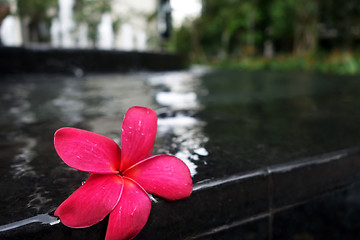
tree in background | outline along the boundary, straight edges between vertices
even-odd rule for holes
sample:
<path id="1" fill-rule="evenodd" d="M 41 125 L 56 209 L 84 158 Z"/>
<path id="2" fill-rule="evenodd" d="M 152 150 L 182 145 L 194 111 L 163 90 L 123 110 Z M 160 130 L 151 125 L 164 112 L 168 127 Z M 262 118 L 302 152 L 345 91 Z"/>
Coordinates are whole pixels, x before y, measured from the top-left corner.
<path id="1" fill-rule="evenodd" d="M 316 51 L 317 44 L 318 40 L 318 11 L 319 5 L 317 0 L 303 0 L 301 1 L 293 1 L 294 11 L 294 19 L 295 17 L 294 26 L 294 53 L 298 55 L 305 55 Z"/>
<path id="2" fill-rule="evenodd" d="M 276 43 L 277 49 L 278 52 L 282 52 L 291 51 L 293 48 L 293 43 L 294 29 L 293 24 L 295 21 L 295 5 L 294 1 L 290 0 L 273 0 L 268 2 L 267 7 L 265 11 L 268 17 L 266 19 L 268 23 L 267 30 L 266 34 Z"/>
<path id="3" fill-rule="evenodd" d="M 356 40 L 360 40 L 360 4 L 359 0 L 348 0 L 341 3 L 337 1 L 332 1 L 320 0 L 319 22 L 321 25 L 321 29 L 327 31 L 327 32 L 322 33 L 327 37 L 331 47 L 340 47 L 344 50 L 350 50 L 356 44 Z"/>
<path id="4" fill-rule="evenodd" d="M 8 4 L 7 0 L 0 0 L 0 28 L 1 30 L 1 26 L 3 19 L 10 13 L 9 2 Z M 2 46 L 1 36 L 0 39 L 0 46 Z"/>
<path id="5" fill-rule="evenodd" d="M 203 7 L 201 16 L 191 23 L 187 23 L 176 31 L 172 40 L 180 43 L 179 39 L 189 38 L 187 51 L 201 59 L 214 60 L 246 58 L 253 56 L 261 56 L 267 42 L 272 42 L 276 53 L 292 54 L 296 56 L 306 56 L 316 53 L 320 50 L 329 51 L 340 48 L 350 50 L 359 46 L 360 32 L 360 7 L 359 0 L 348 0 L 343 3 L 335 0 L 304 0 L 300 1 L 294 0 L 202 0 Z"/>
<path id="6" fill-rule="evenodd" d="M 256 26 L 260 17 L 259 8 L 257 7 L 258 1 L 248 0 L 226 0 L 222 1 L 212 0 L 203 0 L 203 11 L 201 16 L 194 25 L 199 28 L 196 30 L 199 43 L 196 44 L 202 47 L 207 55 L 211 57 L 217 57 L 222 59 L 226 58 L 230 55 L 235 56 L 253 54 L 256 49 L 255 46 L 259 38 L 259 30 Z"/>
<path id="7" fill-rule="evenodd" d="M 52 18 L 56 17 L 58 5 L 58 0 L 17 0 L 17 7 L 19 16 L 22 20 L 23 24 L 28 30 L 29 35 L 27 36 L 23 33 L 25 42 L 29 41 L 32 42 L 48 42 L 50 37 L 49 30 Z"/>
<path id="8" fill-rule="evenodd" d="M 91 41 L 95 44 L 97 37 L 98 32 L 97 29 L 99 22 L 100 24 L 101 18 L 103 13 L 111 11 L 111 4 L 112 0 L 76 0 L 74 10 L 74 16 L 76 24 L 86 23 L 88 26 L 88 36 Z M 115 24 L 118 24 L 118 21 L 115 21 Z"/>
<path id="9" fill-rule="evenodd" d="M 10 10 L 9 8 L 9 4 L 7 0 L 0 0 L 0 25 L 1 27 L 2 20 L 10 13 L 9 10 Z"/>

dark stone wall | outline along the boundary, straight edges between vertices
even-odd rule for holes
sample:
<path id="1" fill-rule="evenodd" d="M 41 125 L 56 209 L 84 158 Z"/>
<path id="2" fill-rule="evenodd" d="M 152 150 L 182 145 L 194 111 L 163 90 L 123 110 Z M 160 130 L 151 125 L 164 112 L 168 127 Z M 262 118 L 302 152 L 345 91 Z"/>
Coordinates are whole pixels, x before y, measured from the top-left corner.
<path id="1" fill-rule="evenodd" d="M 0 73 L 6 74 L 11 73 L 64 73 L 75 74 L 80 72 L 87 73 L 104 73 L 138 71 L 161 71 L 176 70 L 185 68 L 187 63 L 187 58 L 183 55 L 165 53 L 139 52 L 134 51 L 130 52 L 126 51 L 122 51 L 85 49 L 48 49 L 44 50 L 38 49 L 16 48 L 9 48 L 0 48 Z"/>

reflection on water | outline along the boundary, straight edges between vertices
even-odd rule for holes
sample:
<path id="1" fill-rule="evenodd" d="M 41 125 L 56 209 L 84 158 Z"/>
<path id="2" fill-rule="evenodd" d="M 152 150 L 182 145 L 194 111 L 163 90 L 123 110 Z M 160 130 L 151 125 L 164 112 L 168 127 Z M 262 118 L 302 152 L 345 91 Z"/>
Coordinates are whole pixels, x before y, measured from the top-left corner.
<path id="1" fill-rule="evenodd" d="M 12 116 L 14 116 L 16 123 L 20 124 L 25 123 L 32 123 L 36 121 L 35 116 L 31 109 L 30 110 L 31 104 L 29 100 L 29 96 L 31 91 L 35 86 L 32 84 L 18 84 L 10 87 L 7 93 L 3 95 L 3 100 L 7 101 L 12 102 L 12 106 L 10 107 L 9 112 Z"/>
<path id="2" fill-rule="evenodd" d="M 173 109 L 194 109 L 199 108 L 199 104 L 197 100 L 197 96 L 196 93 L 192 92 L 181 93 L 171 92 L 160 92 L 156 94 L 156 102 L 163 106 L 168 106 Z"/>
<path id="3" fill-rule="evenodd" d="M 205 148 L 205 144 L 209 139 L 204 135 L 203 130 L 205 123 L 194 116 L 201 110 L 202 106 L 198 100 L 198 95 L 202 95 L 206 94 L 201 88 L 201 76 L 208 71 L 200 68 L 196 68 L 189 71 L 167 73 L 155 76 L 148 79 L 148 83 L 156 89 L 155 99 L 158 104 L 164 107 L 158 111 L 159 116 L 158 127 L 158 138 L 171 139 L 170 144 L 162 144 L 158 151 L 160 153 L 166 153 L 173 154 L 177 157 L 185 162 L 189 168 L 193 177 L 197 172 L 195 162 L 199 160 L 201 156 L 204 157 L 208 154 Z"/>
<path id="4" fill-rule="evenodd" d="M 13 139 L 15 142 L 23 144 L 23 146 L 19 148 L 19 150 L 18 154 L 16 154 L 10 167 L 12 170 L 12 174 L 13 178 L 20 178 L 24 176 L 27 176 L 32 177 L 36 175 L 34 169 L 31 165 L 31 161 L 33 160 L 35 155 L 34 148 L 35 147 L 37 143 L 36 139 L 27 137 L 28 136 L 15 136 L 17 137 Z"/>
<path id="5" fill-rule="evenodd" d="M 2 100 L 11 103 L 8 107 L 8 116 L 11 117 L 15 128 L 20 127 L 21 125 L 34 123 L 36 121 L 36 117 L 34 113 L 31 108 L 31 104 L 30 95 L 31 91 L 35 88 L 35 84 L 27 84 L 19 83 L 12 86 L 10 86 L 6 92 L 2 96 Z M 7 141 L 18 143 L 19 147 L 16 154 L 14 154 L 12 161 L 10 165 L 10 170 L 13 178 L 20 178 L 24 176 L 35 176 L 36 174 L 33 167 L 31 166 L 31 162 L 35 156 L 34 148 L 37 144 L 36 139 L 28 136 L 24 133 L 20 133 L 19 131 L 15 131 L 7 137 Z M 7 117 L 3 115 L 3 113 L 2 116 Z"/>
<path id="6" fill-rule="evenodd" d="M 200 121 L 193 117 L 186 117 L 181 115 L 162 119 L 161 117 L 158 122 L 158 137 L 167 139 L 171 136 L 171 145 L 163 144 L 158 150 L 159 153 L 166 153 L 173 154 L 185 162 L 189 168 L 192 176 L 193 176 L 198 172 L 196 171 L 197 165 L 193 161 L 199 160 L 199 156 L 207 156 L 207 152 L 204 146 L 208 139 L 203 133 L 204 122 Z"/>
<path id="7" fill-rule="evenodd" d="M 152 93 L 152 89 L 145 85 L 145 81 L 148 75 L 139 73 L 141 74 L 119 75 L 103 75 L 88 77 L 83 84 L 84 86 L 83 100 L 86 104 L 86 109 L 84 109 L 84 114 L 86 118 L 86 122 L 91 130 L 100 134 L 102 134 L 119 141 L 122 122 L 123 117 L 128 108 L 135 105 L 148 107 L 156 109 L 157 105 L 153 102 Z"/>
<path id="8" fill-rule="evenodd" d="M 82 94 L 82 90 L 81 90 L 79 81 L 75 81 L 72 79 L 67 79 L 64 81 L 64 85 L 58 97 L 52 101 L 53 103 L 59 110 L 61 120 L 70 124 L 73 125 L 82 121 L 83 121 L 82 113 L 85 107 L 85 103 L 81 99 Z"/>
<path id="9" fill-rule="evenodd" d="M 194 68 L 189 71 L 174 72 L 153 76 L 148 79 L 148 83 L 152 86 L 156 87 L 159 89 L 157 92 L 155 97 L 158 104 L 169 107 L 172 110 L 198 110 L 202 108 L 198 100 L 198 95 L 204 95 L 207 93 L 206 90 L 201 87 L 201 81 L 200 77 L 209 71 L 204 68 Z"/>
<path id="10" fill-rule="evenodd" d="M 49 194 L 49 190 L 44 189 L 44 187 L 35 186 L 35 191 L 31 194 L 29 196 L 29 201 L 27 205 L 28 208 L 32 208 L 34 209 L 39 213 L 42 208 L 48 203 L 52 201 L 51 197 L 50 199 L 45 196 Z"/>

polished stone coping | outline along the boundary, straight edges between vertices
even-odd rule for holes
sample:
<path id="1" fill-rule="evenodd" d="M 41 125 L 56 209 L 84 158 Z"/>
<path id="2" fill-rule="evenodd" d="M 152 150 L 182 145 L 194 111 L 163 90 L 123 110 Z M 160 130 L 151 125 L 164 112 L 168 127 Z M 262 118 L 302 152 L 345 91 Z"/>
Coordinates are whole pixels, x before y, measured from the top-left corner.
<path id="1" fill-rule="evenodd" d="M 44 49 L 39 49 L 8 47 L 0 47 L 0 74 L 4 74 L 45 73 L 52 73 L 69 74 L 77 76 L 81 76 L 88 73 L 104 73 L 119 72 L 142 71 L 163 71 L 184 69 L 187 64 L 186 56 L 176 54 L 157 52 L 120 51 L 110 50 L 84 49 L 56 49 L 52 48 Z"/>
<path id="2" fill-rule="evenodd" d="M 213 233 L 240 226 L 258 219 L 265 219 L 270 226 L 272 217 L 278 213 L 323 195 L 349 186 L 360 179 L 360 147 L 355 147 L 316 156 L 301 159 L 287 163 L 274 165 L 252 171 L 226 177 L 226 178 L 203 181 L 194 184 L 192 195 L 187 199 L 174 202 L 169 202 L 157 198 L 153 201 L 150 217 L 145 227 L 136 239 L 197 239 Z M 107 219 L 89 228 L 81 229 L 67 228 L 50 214 L 42 214 L 20 221 L 0 226 L 0 237 L 7 239 L 64 239 L 77 239 L 81 238 L 94 239 L 104 239 Z"/>

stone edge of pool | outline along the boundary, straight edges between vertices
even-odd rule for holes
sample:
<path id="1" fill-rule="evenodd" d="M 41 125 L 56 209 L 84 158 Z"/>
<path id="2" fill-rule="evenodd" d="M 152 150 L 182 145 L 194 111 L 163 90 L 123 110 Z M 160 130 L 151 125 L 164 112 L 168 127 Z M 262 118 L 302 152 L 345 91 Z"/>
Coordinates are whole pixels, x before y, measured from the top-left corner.
<path id="1" fill-rule="evenodd" d="M 360 146 L 303 159 L 285 164 L 275 165 L 249 172 L 231 176 L 224 178 L 195 184 L 193 193 L 189 199 L 172 202 L 161 200 L 153 202 L 150 217 L 145 227 L 136 239 L 193 239 L 247 223 L 260 218 L 271 218 L 274 214 L 328 193 L 347 187 L 360 179 Z M 66 228 L 50 213 L 40 215 L 27 219 L 9 224 L 0 226 L 0 237 L 7 239 L 73 239 L 85 238 L 90 239 L 103 239 L 105 235 L 107 219 L 89 228 L 79 229 Z"/>
<path id="2" fill-rule="evenodd" d="M 37 49 L 18 47 L 2 47 L 0 50 L 0 74 L 12 74 L 45 73 L 68 74 L 79 76 L 89 73 L 109 73 L 120 72 L 143 71 L 166 71 L 183 69 L 187 67 L 188 61 L 186 55 L 158 52 L 121 51 L 109 50 L 85 49 L 56 49 L 52 48 L 44 49 Z"/>

